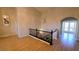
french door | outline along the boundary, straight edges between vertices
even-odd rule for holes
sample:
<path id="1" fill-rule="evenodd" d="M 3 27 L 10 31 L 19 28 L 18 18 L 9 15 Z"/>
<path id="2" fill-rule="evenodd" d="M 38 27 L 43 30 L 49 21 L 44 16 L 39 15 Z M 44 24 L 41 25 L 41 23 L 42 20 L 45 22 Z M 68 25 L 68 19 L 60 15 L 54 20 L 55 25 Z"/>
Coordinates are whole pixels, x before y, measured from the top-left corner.
<path id="1" fill-rule="evenodd" d="M 64 42 L 65 43 L 71 43 L 75 41 L 77 35 L 76 32 L 77 28 L 76 30 L 77 26 L 77 21 L 73 20 L 66 20 L 68 21 L 63 21 L 62 24 L 62 39 Z"/>

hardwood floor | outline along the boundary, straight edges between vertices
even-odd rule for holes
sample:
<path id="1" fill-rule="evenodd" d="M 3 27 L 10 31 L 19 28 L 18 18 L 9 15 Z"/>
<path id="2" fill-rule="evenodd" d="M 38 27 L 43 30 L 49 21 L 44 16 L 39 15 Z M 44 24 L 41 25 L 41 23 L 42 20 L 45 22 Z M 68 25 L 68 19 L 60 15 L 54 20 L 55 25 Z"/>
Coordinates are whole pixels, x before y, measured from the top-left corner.
<path id="1" fill-rule="evenodd" d="M 76 47 L 75 45 L 75 48 L 70 49 L 72 48 L 66 48 L 62 46 L 58 40 L 54 40 L 54 44 L 52 45 L 47 44 L 41 41 L 37 40 L 36 39 L 29 36 L 27 36 L 23 38 L 19 38 L 16 36 L 9 36 L 11 37 L 0 38 L 0 51 L 70 51 L 68 50 L 72 51 L 75 50 L 79 50 L 79 45 L 78 43 Z"/>
<path id="2" fill-rule="evenodd" d="M 48 51 L 46 50 L 51 50 L 51 46 L 45 43 L 38 40 L 36 40 L 33 38 L 28 36 L 23 38 L 20 38 L 19 40 L 19 38 L 15 36 L 10 36 L 12 37 L 0 38 L 0 50 L 6 51 L 4 50 L 13 51 L 19 51 L 23 50 L 24 52 L 24 50 L 28 51 L 32 51 L 43 50 L 41 51 L 45 50 Z"/>

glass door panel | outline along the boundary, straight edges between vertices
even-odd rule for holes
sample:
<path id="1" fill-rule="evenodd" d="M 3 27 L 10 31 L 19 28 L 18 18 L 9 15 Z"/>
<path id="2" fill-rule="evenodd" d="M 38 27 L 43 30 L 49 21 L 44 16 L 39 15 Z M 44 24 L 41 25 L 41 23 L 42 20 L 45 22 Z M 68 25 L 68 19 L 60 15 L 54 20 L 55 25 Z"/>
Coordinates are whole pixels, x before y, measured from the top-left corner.
<path id="1" fill-rule="evenodd" d="M 68 40 L 70 40 L 74 39 L 74 34 L 70 33 L 68 35 Z"/>
<path id="2" fill-rule="evenodd" d="M 63 39 L 68 39 L 68 33 L 63 33 Z"/>
<path id="3" fill-rule="evenodd" d="M 69 43 L 69 44 L 73 44 L 73 42 L 75 41 L 76 38 L 76 21 L 65 21 L 62 23 L 62 42 L 65 43 L 67 45 Z M 67 43 L 67 44 L 66 43 Z"/>
<path id="4" fill-rule="evenodd" d="M 75 22 L 70 22 L 70 32 L 75 32 Z"/>
<path id="5" fill-rule="evenodd" d="M 68 31 L 69 26 L 69 22 L 64 22 L 64 31 Z"/>

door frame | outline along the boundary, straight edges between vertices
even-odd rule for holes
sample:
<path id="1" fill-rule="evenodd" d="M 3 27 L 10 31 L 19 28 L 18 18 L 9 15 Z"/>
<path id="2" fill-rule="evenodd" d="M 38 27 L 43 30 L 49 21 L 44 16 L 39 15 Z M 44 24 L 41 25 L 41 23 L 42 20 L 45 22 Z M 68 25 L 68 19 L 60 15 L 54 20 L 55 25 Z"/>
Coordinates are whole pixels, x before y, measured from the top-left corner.
<path id="1" fill-rule="evenodd" d="M 76 32 L 76 34 L 75 35 L 77 40 L 78 35 L 77 31 L 78 33 L 78 20 L 76 18 L 72 17 L 67 17 L 62 20 L 61 21 L 60 32 L 60 39 L 62 35 L 62 23 L 65 21 L 70 21 L 72 20 L 76 21 L 77 25 L 76 23 L 76 29 L 77 27 Z"/>

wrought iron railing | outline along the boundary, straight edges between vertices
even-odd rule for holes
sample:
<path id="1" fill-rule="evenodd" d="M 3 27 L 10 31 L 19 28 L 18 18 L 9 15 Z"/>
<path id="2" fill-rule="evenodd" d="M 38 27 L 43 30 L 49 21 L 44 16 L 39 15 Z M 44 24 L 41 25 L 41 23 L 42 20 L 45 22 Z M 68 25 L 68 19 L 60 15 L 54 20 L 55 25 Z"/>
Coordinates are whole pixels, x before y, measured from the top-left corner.
<path id="1" fill-rule="evenodd" d="M 46 31 L 35 29 L 29 29 L 29 34 L 36 37 L 41 39 L 42 40 L 46 41 L 46 42 L 50 43 L 51 46 L 53 43 L 53 33 L 57 31 L 56 30 L 54 31 L 48 32 L 50 31 Z"/>

